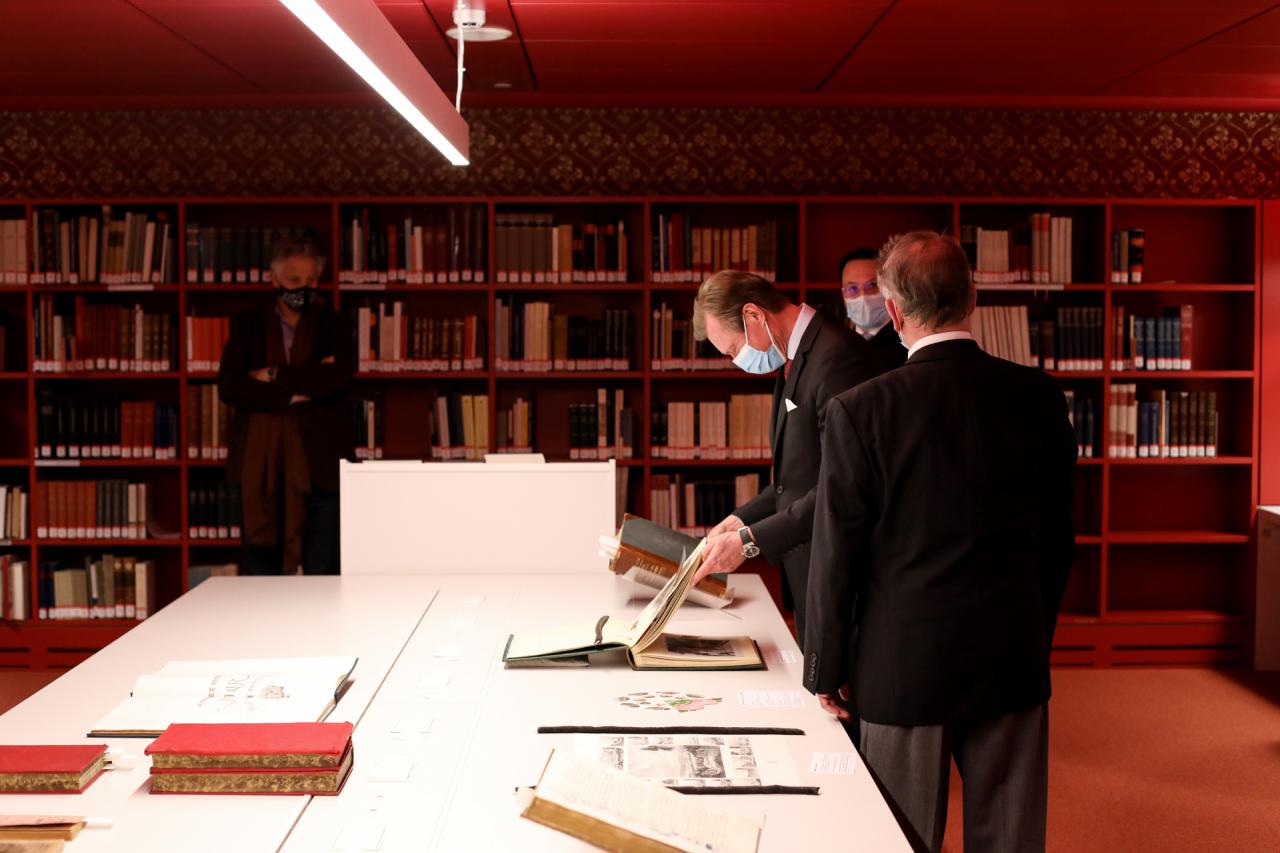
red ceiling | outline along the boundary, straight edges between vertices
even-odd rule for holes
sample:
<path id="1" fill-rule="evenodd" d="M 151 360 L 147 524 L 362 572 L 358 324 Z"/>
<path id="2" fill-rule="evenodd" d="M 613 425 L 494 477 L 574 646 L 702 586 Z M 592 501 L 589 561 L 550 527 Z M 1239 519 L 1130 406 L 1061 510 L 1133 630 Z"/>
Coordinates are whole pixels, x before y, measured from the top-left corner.
<path id="1" fill-rule="evenodd" d="M 467 83 L 471 104 L 749 102 L 840 103 L 859 100 L 1056 102 L 1064 99 L 1102 105 L 1122 101 L 1280 104 L 1280 3 L 1249 0 L 667 0 L 488 0 L 490 22 L 518 32 L 510 41 L 467 46 Z M 0 0 L 0 105 L 133 102 L 319 103 L 373 100 L 363 83 L 275 0 Z M 443 89 L 455 86 L 455 45 L 442 34 L 451 24 L 452 0 L 374 0 Z"/>

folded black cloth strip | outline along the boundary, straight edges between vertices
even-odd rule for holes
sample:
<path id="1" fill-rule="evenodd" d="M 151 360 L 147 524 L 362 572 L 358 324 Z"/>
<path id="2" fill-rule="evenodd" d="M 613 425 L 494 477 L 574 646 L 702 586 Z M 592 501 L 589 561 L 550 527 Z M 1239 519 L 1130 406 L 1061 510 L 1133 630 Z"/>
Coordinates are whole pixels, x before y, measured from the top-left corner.
<path id="1" fill-rule="evenodd" d="M 771 785 L 773 786 L 755 786 L 697 787 L 667 786 L 669 790 L 688 795 L 819 795 L 820 791 L 819 787 L 787 786 Z"/>
<path id="2" fill-rule="evenodd" d="M 649 735 L 768 735 L 805 736 L 805 730 L 794 728 L 678 726 L 639 727 L 635 726 L 541 726 L 536 729 L 538 734 L 626 734 Z"/>

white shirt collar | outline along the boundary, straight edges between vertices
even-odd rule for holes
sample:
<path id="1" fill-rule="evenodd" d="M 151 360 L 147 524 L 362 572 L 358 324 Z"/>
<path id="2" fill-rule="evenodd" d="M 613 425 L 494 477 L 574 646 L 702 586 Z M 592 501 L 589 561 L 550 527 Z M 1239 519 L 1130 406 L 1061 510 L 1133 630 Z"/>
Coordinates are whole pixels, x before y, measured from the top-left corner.
<path id="1" fill-rule="evenodd" d="M 856 331 L 863 337 L 868 340 L 874 337 L 883 329 L 891 323 L 891 321 L 886 321 L 875 328 L 868 329 L 855 325 Z"/>
<path id="2" fill-rule="evenodd" d="M 920 339 L 908 349 L 908 360 L 917 352 L 924 347 L 941 342 L 955 340 L 973 340 L 973 336 L 970 332 L 962 331 L 954 331 L 930 335 Z"/>
<path id="3" fill-rule="evenodd" d="M 800 342 L 806 329 L 816 312 L 811 306 L 803 303 L 799 307 L 799 314 L 791 332 L 787 345 L 787 360 L 793 360 L 797 354 Z"/>

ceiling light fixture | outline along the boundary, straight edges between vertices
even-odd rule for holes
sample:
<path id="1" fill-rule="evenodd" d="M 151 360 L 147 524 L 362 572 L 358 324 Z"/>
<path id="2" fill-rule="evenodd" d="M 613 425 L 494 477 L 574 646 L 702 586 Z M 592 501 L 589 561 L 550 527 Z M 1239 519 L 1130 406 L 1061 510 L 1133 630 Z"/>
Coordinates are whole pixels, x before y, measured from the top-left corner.
<path id="1" fill-rule="evenodd" d="M 346 63 L 454 165 L 468 165 L 469 128 L 447 96 L 435 83 L 401 37 L 372 0 L 279 0 L 286 7 Z"/>
<path id="2" fill-rule="evenodd" d="M 446 35 L 458 41 L 456 83 L 455 108 L 460 114 L 463 83 L 465 77 L 464 54 L 466 41 L 487 42 L 497 41 L 510 37 L 512 31 L 499 27 L 486 27 L 485 0 L 455 0 L 452 16 L 455 26 L 446 31 Z"/>

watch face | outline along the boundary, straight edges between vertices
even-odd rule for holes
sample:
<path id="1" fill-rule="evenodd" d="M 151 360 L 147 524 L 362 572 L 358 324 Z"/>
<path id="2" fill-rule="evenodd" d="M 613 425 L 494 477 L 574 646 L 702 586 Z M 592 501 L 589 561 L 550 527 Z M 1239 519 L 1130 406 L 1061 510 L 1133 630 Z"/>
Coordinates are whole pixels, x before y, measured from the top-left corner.
<path id="1" fill-rule="evenodd" d="M 744 544 L 743 553 L 746 558 L 753 558 L 759 555 L 760 551 L 758 546 L 754 543 L 748 542 L 750 543 Z"/>

